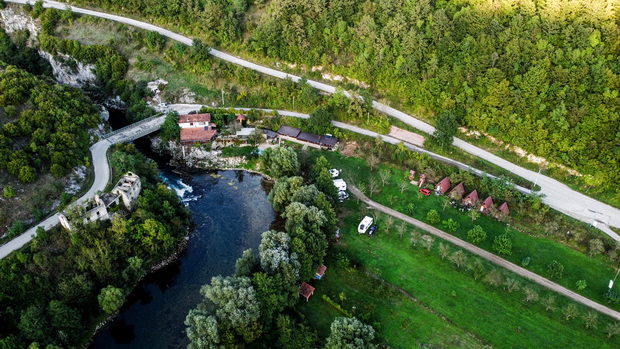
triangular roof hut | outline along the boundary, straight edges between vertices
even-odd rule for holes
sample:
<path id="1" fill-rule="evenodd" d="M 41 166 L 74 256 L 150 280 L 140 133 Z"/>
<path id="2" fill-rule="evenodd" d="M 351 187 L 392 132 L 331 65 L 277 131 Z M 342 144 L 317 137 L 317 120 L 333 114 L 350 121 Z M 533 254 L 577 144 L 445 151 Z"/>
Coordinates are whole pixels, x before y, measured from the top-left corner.
<path id="1" fill-rule="evenodd" d="M 482 214 L 486 214 L 490 213 L 491 209 L 493 206 L 493 201 L 491 196 L 488 196 L 482 203 L 480 207 L 480 211 Z"/>
<path id="2" fill-rule="evenodd" d="M 463 183 L 461 182 L 449 192 L 448 196 L 453 199 L 456 200 L 461 199 L 463 196 L 465 192 L 465 189 Z"/>
<path id="3" fill-rule="evenodd" d="M 435 191 L 437 195 L 442 195 L 450 189 L 451 184 L 449 178 L 450 177 L 446 177 L 440 182 L 439 182 L 435 188 Z"/>
<path id="4" fill-rule="evenodd" d="M 507 202 L 505 202 L 498 207 L 498 211 L 504 215 L 507 216 L 510 214 L 510 210 L 509 210 Z"/>
<path id="5" fill-rule="evenodd" d="M 317 268 L 316 275 L 316 279 L 318 279 L 320 280 L 324 275 L 327 269 L 327 267 L 326 266 L 322 264 Z"/>
<path id="6" fill-rule="evenodd" d="M 475 206 L 478 204 L 479 200 L 477 190 L 474 190 L 464 198 L 462 204 L 463 202 L 463 205 L 471 206 Z"/>

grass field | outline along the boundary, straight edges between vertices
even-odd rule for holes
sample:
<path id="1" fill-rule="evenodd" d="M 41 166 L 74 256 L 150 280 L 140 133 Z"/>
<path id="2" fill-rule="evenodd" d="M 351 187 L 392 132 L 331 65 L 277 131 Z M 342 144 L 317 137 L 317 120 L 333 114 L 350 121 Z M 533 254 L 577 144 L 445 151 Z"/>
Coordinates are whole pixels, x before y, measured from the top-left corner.
<path id="1" fill-rule="evenodd" d="M 513 244 L 512 255 L 501 256 L 516 264 L 520 264 L 524 258 L 530 257 L 530 262 L 527 269 L 545 277 L 549 277 L 548 265 L 555 260 L 561 263 L 565 269 L 562 277 L 552 280 L 595 301 L 605 304 L 602 296 L 607 288 L 609 279 L 613 277 L 616 271 L 612 264 L 604 256 L 590 257 L 569 247 L 546 238 L 533 236 L 513 229 L 509 226 L 490 217 L 482 216 L 473 221 L 467 213 L 462 213 L 450 206 L 443 208 L 444 199 L 440 196 L 423 196 L 417 192 L 417 187 L 412 185 L 402 193 L 397 185 L 397 181 L 402 181 L 406 174 L 403 169 L 391 168 L 393 172 L 388 183 L 382 187 L 379 183 L 380 191 L 370 197 L 374 200 L 394 209 L 407 214 L 419 220 L 426 221 L 426 215 L 429 210 L 434 209 L 438 211 L 442 221 L 451 218 L 459 223 L 459 229 L 452 234 L 467 241 L 467 231 L 476 225 L 482 226 L 488 236 L 479 246 L 494 253 L 492 246 L 495 237 L 508 232 Z M 324 152 L 320 154 L 325 156 L 335 168 L 343 169 L 342 176 L 349 184 L 367 186 L 369 178 L 374 177 L 378 179 L 378 168 L 371 172 L 362 159 L 351 157 L 347 158 L 337 152 Z M 576 284 L 577 280 L 586 280 L 588 287 L 584 290 L 578 290 Z M 613 309 L 620 310 L 620 305 L 606 304 Z M 412 213 L 407 209 L 410 202 L 415 207 Z M 383 217 L 379 215 L 378 220 L 380 224 L 386 222 Z M 434 225 L 441 229 L 445 230 L 441 223 Z M 309 156 L 318 156 L 318 152 L 313 152 Z M 496 204 L 502 203 L 496 197 Z M 470 191 L 475 188 L 465 188 Z"/>
<path id="2" fill-rule="evenodd" d="M 475 279 L 471 272 L 456 268 L 453 264 L 440 258 L 437 248 L 439 241 L 435 241 L 433 248 L 429 251 L 420 247 L 412 248 L 407 236 L 400 238 L 393 228 L 388 235 L 381 227 L 375 238 L 357 234 L 356 227 L 365 210 L 355 200 L 351 200 L 343 206 L 342 240 L 331 248 L 334 257 L 327 260 L 328 270 L 323 280 L 312 282 L 317 288 L 309 303 L 302 302 L 299 308 L 316 327 L 324 334 L 333 318 L 341 314 L 320 298 L 324 293 L 340 303 L 339 294 L 345 292 L 344 308 L 349 311 L 355 309 L 357 317 L 367 312 L 371 314 L 369 322 L 380 322 L 380 335 L 387 345 L 396 348 L 418 347 L 424 344 L 433 344 L 440 347 L 477 347 L 485 344 L 502 348 L 531 348 L 535 347 L 558 348 L 612 348 L 620 345 L 619 337 L 607 338 L 605 329 L 609 320 L 599 316 L 597 328 L 585 329 L 583 317 L 589 311 L 584 307 L 578 307 L 578 312 L 574 319 L 565 320 L 562 309 L 570 302 L 558 296 L 555 304 L 558 309 L 554 312 L 546 312 L 540 301 L 524 302 L 524 293 L 518 290 L 510 292 Z M 414 299 L 392 290 L 364 274 L 363 269 L 411 294 Z M 553 293 L 505 272 L 503 277 L 512 277 L 535 290 L 541 299 Z M 346 256 L 357 268 L 343 267 L 342 256 Z M 483 264 L 487 273 L 494 266 Z M 469 263 L 475 258 L 468 255 Z M 450 246 L 451 251 L 456 251 L 456 247 Z"/>

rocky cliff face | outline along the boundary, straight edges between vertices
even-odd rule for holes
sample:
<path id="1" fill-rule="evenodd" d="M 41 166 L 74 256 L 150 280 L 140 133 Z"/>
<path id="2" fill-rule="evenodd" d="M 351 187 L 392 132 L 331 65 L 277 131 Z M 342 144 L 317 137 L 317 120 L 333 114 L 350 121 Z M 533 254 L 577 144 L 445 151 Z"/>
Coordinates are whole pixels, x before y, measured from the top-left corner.
<path id="1" fill-rule="evenodd" d="M 42 57 L 49 61 L 52 67 L 54 76 L 58 83 L 79 87 L 93 83 L 97 80 L 95 74 L 93 73 L 94 65 L 84 64 L 77 62 L 70 67 L 66 62 L 74 61 L 71 57 L 61 54 L 55 56 L 47 52 L 39 50 L 39 53 Z M 4 29 L 8 34 L 18 31 L 26 30 L 30 35 L 29 45 L 36 43 L 38 33 L 40 32 L 40 26 L 39 22 L 31 17 L 18 6 L 8 6 L 0 11 L 0 23 Z"/>

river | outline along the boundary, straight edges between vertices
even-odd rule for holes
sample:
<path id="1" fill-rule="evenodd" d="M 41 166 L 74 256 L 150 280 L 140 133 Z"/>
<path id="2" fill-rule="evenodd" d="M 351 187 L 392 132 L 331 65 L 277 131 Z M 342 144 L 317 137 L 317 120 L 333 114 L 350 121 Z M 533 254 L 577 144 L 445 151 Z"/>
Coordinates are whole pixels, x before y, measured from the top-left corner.
<path id="1" fill-rule="evenodd" d="M 185 348 L 189 343 L 185 333 L 184 319 L 189 310 L 195 307 L 203 299 L 199 291 L 201 286 L 209 282 L 213 276 L 233 274 L 236 260 L 246 248 L 258 248 L 261 233 L 269 229 L 276 216 L 267 198 L 271 183 L 265 181 L 262 176 L 242 171 L 207 171 L 194 173 L 191 178 L 181 178 L 168 166 L 147 149 L 139 139 L 138 148 L 146 155 L 157 160 L 161 170 L 162 180 L 175 191 L 191 211 L 194 229 L 190 235 L 186 251 L 180 256 L 179 261 L 145 278 L 131 294 L 120 314 L 106 329 L 99 332 L 91 343 L 91 348 Z"/>

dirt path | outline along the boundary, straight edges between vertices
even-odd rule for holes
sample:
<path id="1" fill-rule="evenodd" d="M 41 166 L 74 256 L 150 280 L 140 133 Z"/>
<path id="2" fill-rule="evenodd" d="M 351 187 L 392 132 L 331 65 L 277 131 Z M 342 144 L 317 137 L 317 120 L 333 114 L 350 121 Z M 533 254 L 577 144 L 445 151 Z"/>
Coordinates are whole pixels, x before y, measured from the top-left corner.
<path id="1" fill-rule="evenodd" d="M 349 185 L 348 188 L 352 194 L 369 206 L 389 215 L 413 225 L 466 250 L 491 262 L 547 288 L 567 297 L 575 301 L 616 319 L 620 321 L 620 312 L 614 310 L 593 301 L 574 292 L 539 275 L 506 260 L 487 251 L 427 224 L 373 201 L 366 197 L 363 193 L 353 186 Z"/>

